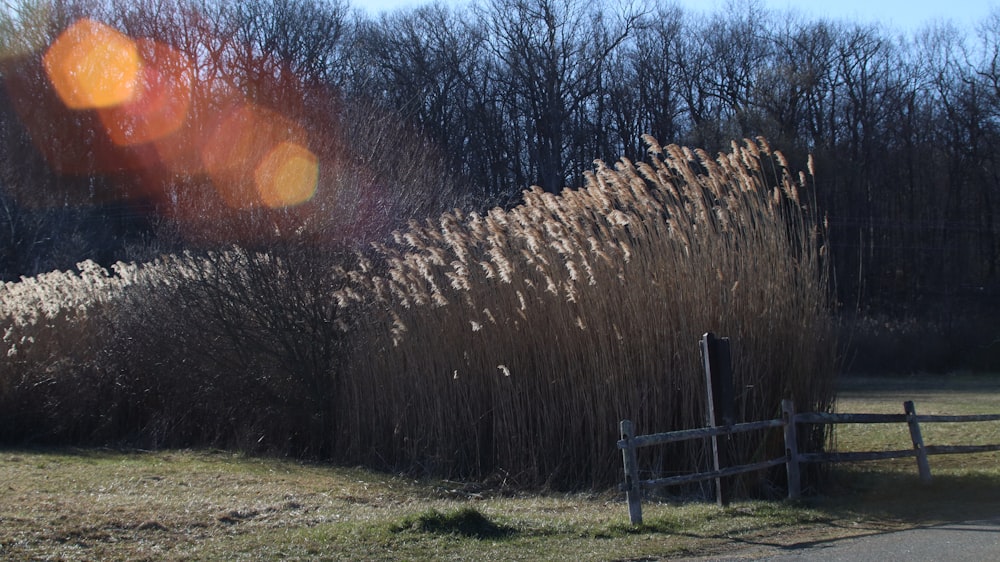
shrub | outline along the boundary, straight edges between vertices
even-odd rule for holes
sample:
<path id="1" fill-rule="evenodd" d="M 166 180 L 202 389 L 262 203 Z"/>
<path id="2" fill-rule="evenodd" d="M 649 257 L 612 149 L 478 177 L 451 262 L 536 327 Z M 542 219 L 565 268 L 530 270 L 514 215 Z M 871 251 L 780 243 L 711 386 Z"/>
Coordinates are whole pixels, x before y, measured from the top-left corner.
<path id="1" fill-rule="evenodd" d="M 398 532 L 410 531 L 437 534 L 454 535 L 479 539 L 493 539 L 505 537 L 513 533 L 513 529 L 499 525 L 474 508 L 468 507 L 446 513 L 433 509 L 406 517 L 398 524 L 392 527 L 391 531 Z"/>
<path id="2" fill-rule="evenodd" d="M 332 400 L 338 391 L 345 323 L 333 294 L 341 284 L 343 252 L 288 242 L 273 245 L 270 254 L 256 253 L 237 248 L 198 256 L 188 255 L 165 262 L 155 281 L 134 286 L 128 293 L 116 319 L 115 370 L 135 397 L 150 396 L 156 400 L 145 409 L 151 417 L 143 435 L 157 444 L 209 444 L 323 457 L 331 456 L 329 441 L 338 421 Z"/>

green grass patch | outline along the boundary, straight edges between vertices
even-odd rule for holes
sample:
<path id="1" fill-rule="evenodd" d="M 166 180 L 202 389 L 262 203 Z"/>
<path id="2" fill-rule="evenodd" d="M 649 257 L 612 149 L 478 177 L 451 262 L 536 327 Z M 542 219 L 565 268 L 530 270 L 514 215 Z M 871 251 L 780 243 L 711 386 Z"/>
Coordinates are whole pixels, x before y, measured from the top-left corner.
<path id="1" fill-rule="evenodd" d="M 9 450 L 0 454 L 0 559 L 207 559 L 440 560 L 606 560 L 639 557 L 662 558 L 727 550 L 735 537 L 750 540 L 772 534 L 777 529 L 793 530 L 801 526 L 802 508 L 781 502 L 739 502 L 723 511 L 708 503 L 648 502 L 646 526 L 631 527 L 624 502 L 617 492 L 590 494 L 511 494 L 506 490 L 463 495 L 452 482 L 420 481 L 368 471 L 245 456 L 215 451 L 171 451 L 144 453 L 78 450 Z"/>
<path id="2" fill-rule="evenodd" d="M 499 538 L 511 535 L 515 530 L 496 523 L 477 509 L 470 507 L 464 507 L 459 509 L 443 513 L 436 509 L 432 509 L 404 517 L 400 523 L 392 527 L 392 531 L 399 532 L 410 531 L 417 532 L 450 535 L 456 535 L 478 539 Z"/>
<path id="3" fill-rule="evenodd" d="M 59 449 L 55 450 L 0 450 L 0 559 L 259 560 L 287 559 L 306 560 L 603 560 L 721 555 L 737 550 L 774 555 L 788 548 L 933 523 L 995 517 L 1000 511 L 1000 459 L 994 454 L 931 456 L 933 484 L 922 485 L 913 459 L 834 465 L 824 492 L 798 501 L 737 501 L 722 510 L 710 502 L 644 501 L 644 526 L 630 526 L 624 498 L 616 491 L 584 494 L 524 493 L 466 487 L 453 482 L 417 480 L 365 470 L 247 456 L 221 451 L 128 452 L 103 450 Z M 918 412 L 956 414 L 1000 410 L 1000 388 L 991 377 L 921 377 L 917 378 L 846 380 L 837 409 L 845 412 L 902 411 L 903 400 L 914 399 Z M 906 427 L 877 426 L 869 427 L 838 426 L 838 445 L 849 450 L 908 447 Z M 924 429 L 928 443 L 965 444 L 972 439 L 1000 443 L 1000 430 L 987 422 L 977 430 L 955 426 Z"/>
<path id="4" fill-rule="evenodd" d="M 853 377 L 842 380 L 836 410 L 847 413 L 903 413 L 903 401 L 913 400 L 917 414 L 967 415 L 1000 413 L 1000 375 L 957 374 L 892 377 Z M 842 451 L 896 450 L 910 448 L 911 442 L 907 424 L 845 424 L 836 426 L 835 447 Z M 983 445 L 1000 443 L 1000 421 L 959 423 L 921 423 L 921 431 L 925 445 Z M 1000 477 L 1000 453 L 977 453 L 973 454 L 935 455 L 930 457 L 932 473 L 948 476 L 978 475 L 985 477 Z M 859 464 L 848 467 L 852 474 L 862 474 L 873 470 L 916 474 L 916 463 L 912 458 Z"/>

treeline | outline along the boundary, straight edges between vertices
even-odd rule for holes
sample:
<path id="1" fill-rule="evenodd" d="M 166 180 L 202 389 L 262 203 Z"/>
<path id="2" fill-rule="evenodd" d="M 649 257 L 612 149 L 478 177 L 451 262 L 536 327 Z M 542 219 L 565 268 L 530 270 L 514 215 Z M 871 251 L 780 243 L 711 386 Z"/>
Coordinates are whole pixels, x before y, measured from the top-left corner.
<path id="1" fill-rule="evenodd" d="M 809 18 L 765 9 L 760 1 L 737 1 L 711 16 L 688 12 L 670 2 L 623 3 L 576 0 L 482 0 L 456 9 L 437 4 L 372 17 L 340 0 L 256 0 L 238 3 L 173 0 L 17 2 L 3 17 L 3 136 L 3 277 L 8 279 L 67 263 L 38 257 L 40 247 L 54 256 L 90 257 L 137 233 L 147 217 L 177 217 L 163 210 L 191 194 L 203 179 L 174 171 L 157 176 L 159 198 L 137 189 L 128 165 L 108 166 L 136 157 L 119 149 L 107 158 L 81 112 L 66 112 L 47 120 L 38 117 L 37 83 L 43 49 L 73 22 L 88 16 L 133 37 L 155 38 L 192 61 L 196 95 L 189 111 L 202 116 L 221 111 L 235 95 L 294 114 L 307 128 L 321 160 L 341 162 L 344 175 L 320 180 L 337 184 L 336 196 L 317 197 L 310 218 L 335 215 L 343 236 L 390 230 L 395 221 L 452 206 L 485 207 L 516 202 L 523 188 L 536 183 L 551 192 L 580 184 L 593 159 L 643 158 L 642 134 L 715 152 L 728 149 L 731 140 L 764 136 L 802 169 L 809 153 L 815 154 L 818 206 L 828 219 L 839 300 L 912 314 L 911 306 L 948 305 L 999 293 L 1000 225 L 993 224 L 1000 208 L 1000 10 L 970 31 L 940 22 L 909 34 L 872 24 Z M 70 175 L 39 153 L 39 122 L 83 139 Z M 103 193 L 128 194 L 142 193 L 108 207 L 65 206 L 70 195 L 93 202 Z M 205 210 L 199 223 L 204 239 L 216 240 L 233 226 Z M 24 192 L 46 192 L 46 204 L 25 204 Z M 343 189 L 345 177 L 365 176 Z M 163 227 L 141 239 L 157 239 Z M 200 199 L 199 209 L 216 209 Z M 66 168 L 66 154 L 54 158 Z"/>
<path id="2" fill-rule="evenodd" d="M 937 23 L 907 37 L 877 25 L 803 18 L 764 9 L 756 2 L 733 2 L 726 11 L 705 17 L 682 10 L 668 2 L 636 4 L 622 12 L 611 2 L 496 0 L 452 13 L 438 6 L 390 16 L 361 26 L 359 33 L 378 88 L 371 94 L 411 120 L 451 158 L 450 167 L 490 193 L 501 194 L 511 187 L 535 182 L 549 190 L 582 183 L 579 174 L 595 156 L 642 158 L 641 134 L 714 151 L 727 149 L 731 139 L 764 136 L 803 169 L 808 152 L 816 155 L 819 206 L 829 218 L 840 296 L 847 302 L 900 303 L 997 289 L 998 229 L 995 224 L 1000 184 L 1000 11 L 973 31 Z"/>

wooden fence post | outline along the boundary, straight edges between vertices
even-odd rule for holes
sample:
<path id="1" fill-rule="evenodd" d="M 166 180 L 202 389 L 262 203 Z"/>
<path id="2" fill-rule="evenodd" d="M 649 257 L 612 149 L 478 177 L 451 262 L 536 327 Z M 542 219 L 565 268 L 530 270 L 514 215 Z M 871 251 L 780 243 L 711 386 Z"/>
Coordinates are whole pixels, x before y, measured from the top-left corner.
<path id="1" fill-rule="evenodd" d="M 735 405 L 733 389 L 729 338 L 718 338 L 710 332 L 703 335 L 700 344 L 706 378 L 707 396 L 708 426 L 712 427 L 733 425 L 735 421 Z M 716 436 L 711 437 L 714 470 L 719 471 L 728 465 L 728 452 L 730 438 L 728 434 L 722 437 Z M 729 490 L 723 478 L 715 478 L 716 502 L 721 507 L 729 504 Z"/>
<path id="2" fill-rule="evenodd" d="M 631 525 L 642 525 L 641 489 L 638 471 L 636 449 L 633 443 L 633 438 L 635 437 L 633 425 L 630 420 L 624 420 L 620 422 L 621 439 L 627 444 L 622 450 L 625 479 L 625 489 Z"/>
<path id="3" fill-rule="evenodd" d="M 793 500 L 798 499 L 801 494 L 801 479 L 799 465 L 797 445 L 797 429 L 795 419 L 795 414 L 794 401 L 786 399 L 782 401 L 782 419 L 784 423 L 784 437 L 786 453 L 786 469 L 788 484 L 788 499 Z"/>
<path id="4" fill-rule="evenodd" d="M 913 446 L 916 452 L 916 458 L 921 481 L 925 483 L 930 483 L 932 479 L 927 452 L 923 442 L 922 435 L 918 420 L 916 418 L 915 406 L 913 401 L 903 402 Z"/>

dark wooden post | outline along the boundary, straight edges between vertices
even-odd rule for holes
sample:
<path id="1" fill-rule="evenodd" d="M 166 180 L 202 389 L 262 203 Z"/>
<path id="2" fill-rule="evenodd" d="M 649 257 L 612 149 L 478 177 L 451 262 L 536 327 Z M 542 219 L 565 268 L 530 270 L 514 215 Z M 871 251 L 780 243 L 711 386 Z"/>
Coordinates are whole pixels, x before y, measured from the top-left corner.
<path id="1" fill-rule="evenodd" d="M 630 521 L 633 525 L 642 525 L 641 490 L 638 472 L 636 448 L 633 443 L 634 433 L 633 423 L 629 420 L 622 420 L 620 424 L 620 433 L 625 445 L 622 449 L 625 478 L 624 488 L 628 505 Z"/>
<path id="2" fill-rule="evenodd" d="M 905 401 L 904 407 L 910 432 L 912 444 L 916 452 L 916 457 L 920 478 L 925 483 L 930 483 L 932 479 L 928 457 L 922 438 L 922 433 L 916 415 L 914 401 Z"/>
<path id="3" fill-rule="evenodd" d="M 798 499 L 801 494 L 801 481 L 797 445 L 797 429 L 795 421 L 795 408 L 792 400 L 786 399 L 782 401 L 782 416 L 784 424 L 784 437 L 786 452 L 786 469 L 788 484 L 788 499 L 793 500 Z"/>
<path id="4" fill-rule="evenodd" d="M 728 338 L 717 338 L 710 332 L 704 334 L 700 344 L 706 377 L 707 397 L 708 425 L 712 427 L 733 425 L 735 421 L 735 405 L 733 389 L 730 346 Z M 728 465 L 727 457 L 730 436 L 711 436 L 713 459 L 713 468 L 717 472 Z M 719 506 L 726 506 L 729 502 L 729 492 L 723 479 L 715 478 L 716 499 Z"/>

